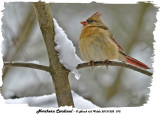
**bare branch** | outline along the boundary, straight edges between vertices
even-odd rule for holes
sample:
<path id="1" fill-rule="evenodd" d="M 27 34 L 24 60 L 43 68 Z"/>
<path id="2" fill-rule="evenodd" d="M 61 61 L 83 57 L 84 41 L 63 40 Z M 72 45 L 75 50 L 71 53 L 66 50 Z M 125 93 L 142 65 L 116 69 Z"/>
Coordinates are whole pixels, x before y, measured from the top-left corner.
<path id="1" fill-rule="evenodd" d="M 32 63 L 16 62 L 4 62 L 4 67 L 24 67 L 36 69 L 45 71 L 49 72 L 50 70 L 48 66 L 41 65 Z"/>
<path id="2" fill-rule="evenodd" d="M 69 70 L 65 69 L 65 67 L 60 63 L 57 54 L 58 56 L 58 52 L 55 49 L 56 43 L 55 45 L 54 39 L 55 35 L 53 19 L 49 5 L 49 4 L 42 2 L 35 2 L 33 4 L 35 8 L 38 19 L 39 24 L 43 37 L 44 41 L 46 45 L 47 50 L 50 64 L 50 73 L 54 82 L 57 99 L 58 105 L 61 106 L 74 106 L 72 95 L 69 82 L 68 77 Z"/>
<path id="3" fill-rule="evenodd" d="M 150 73 L 152 72 L 146 70 L 132 65 L 124 62 L 116 61 L 109 61 L 108 66 L 119 66 L 131 69 L 144 74 L 150 76 L 154 75 L 152 74 L 154 73 Z M 103 66 L 107 64 L 103 62 L 105 61 L 96 61 L 95 63 L 94 61 L 94 66 Z M 91 67 L 87 64 L 89 63 L 81 63 L 83 64 L 79 64 L 77 67 L 77 69 L 88 67 Z"/>
<path id="4" fill-rule="evenodd" d="M 4 67 L 23 67 L 32 68 L 45 71 L 50 72 L 50 68 L 47 66 L 36 64 L 32 63 L 16 62 L 4 62 Z M 140 68 L 124 62 L 116 61 L 109 61 L 108 66 L 119 66 L 131 69 L 138 72 L 142 73 L 146 75 L 151 76 L 153 75 L 153 73 L 147 70 Z M 105 61 L 96 61 L 95 63 L 94 61 L 94 66 L 103 66 L 107 64 L 103 62 Z M 83 64 L 79 64 L 77 67 L 77 69 L 85 68 L 86 67 L 91 67 L 87 64 L 89 63 L 81 63 Z"/>

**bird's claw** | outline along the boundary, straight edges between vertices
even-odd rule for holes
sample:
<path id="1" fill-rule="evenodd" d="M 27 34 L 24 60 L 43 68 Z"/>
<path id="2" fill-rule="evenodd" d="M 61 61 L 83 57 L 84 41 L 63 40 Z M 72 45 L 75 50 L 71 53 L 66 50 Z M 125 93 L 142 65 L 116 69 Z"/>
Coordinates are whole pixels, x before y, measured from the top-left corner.
<path id="1" fill-rule="evenodd" d="M 106 63 L 106 67 L 108 70 L 108 65 L 110 61 L 107 59 L 103 62 Z"/>
<path id="2" fill-rule="evenodd" d="M 94 61 L 92 60 L 88 62 L 88 66 L 92 66 L 91 67 L 93 71 L 94 65 Z"/>

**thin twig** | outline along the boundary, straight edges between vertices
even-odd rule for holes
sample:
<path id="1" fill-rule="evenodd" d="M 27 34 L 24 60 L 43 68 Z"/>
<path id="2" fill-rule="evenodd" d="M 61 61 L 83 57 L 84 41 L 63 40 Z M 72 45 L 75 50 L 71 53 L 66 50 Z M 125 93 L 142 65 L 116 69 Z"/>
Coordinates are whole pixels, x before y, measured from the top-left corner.
<path id="1" fill-rule="evenodd" d="M 14 61 L 16 57 L 19 52 L 19 51 L 23 49 L 23 47 L 27 41 L 33 29 L 35 22 L 36 18 L 35 17 L 34 8 L 33 10 L 32 6 L 30 6 L 29 11 L 25 20 L 23 24 L 20 28 L 19 33 L 15 38 L 10 38 L 13 39 L 13 43 L 16 47 L 15 50 L 12 55 L 9 54 L 11 54 L 10 50 L 7 50 L 7 53 L 3 56 L 3 60 L 6 61 Z M 3 69 L 2 79 L 3 81 L 9 69 L 9 67 L 7 67 Z M 10 43 L 9 40 L 8 42 Z M 8 27 L 7 29 L 9 29 Z"/>
<path id="2" fill-rule="evenodd" d="M 51 69 L 47 66 L 37 64 L 31 63 L 17 62 L 4 62 L 4 67 L 24 67 L 36 69 L 45 71 L 49 72 L 50 70 Z"/>
<path id="3" fill-rule="evenodd" d="M 152 72 L 146 70 L 132 65 L 124 62 L 116 61 L 109 61 L 108 66 L 119 66 L 131 69 L 144 74 L 150 76 L 154 75 L 152 74 L 154 73 L 150 73 Z M 103 66 L 107 64 L 103 61 L 96 61 L 95 63 L 94 61 L 94 66 Z M 79 64 L 77 67 L 77 69 L 88 67 L 91 67 L 87 64 L 89 63 L 81 63 L 83 64 Z"/>

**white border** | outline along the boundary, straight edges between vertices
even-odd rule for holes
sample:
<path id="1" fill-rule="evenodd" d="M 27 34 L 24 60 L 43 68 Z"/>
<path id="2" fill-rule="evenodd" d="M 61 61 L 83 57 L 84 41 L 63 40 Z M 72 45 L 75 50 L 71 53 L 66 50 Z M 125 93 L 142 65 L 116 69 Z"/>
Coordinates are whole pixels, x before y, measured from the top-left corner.
<path id="1" fill-rule="evenodd" d="M 154 67 L 153 82 L 151 88 L 150 97 L 148 103 L 141 107 L 135 107 L 119 108 L 117 108 L 121 110 L 121 114 L 149 114 L 153 113 L 160 112 L 159 108 L 160 94 L 160 71 L 160 50 L 159 52 L 160 44 L 160 37 L 159 33 L 160 29 L 160 12 L 157 13 L 157 18 L 156 29 L 154 32 L 154 37 L 156 42 L 154 44 L 155 54 L 154 58 L 154 62 L 153 67 Z M 13 105 L 9 104 L 9 105 L 4 103 L 4 100 L 1 95 L 0 98 L 0 113 L 11 114 L 21 114 L 23 113 L 28 114 L 33 113 L 31 114 L 36 114 L 36 112 L 39 108 L 28 107 L 28 106 L 22 104 L 18 105 L 19 104 Z M 63 3 L 89 3 L 93 1 L 100 3 L 119 4 L 126 4 L 130 3 L 131 4 L 139 2 L 139 1 L 135 0 L 113 0 L 74 0 L 48 0 L 45 2 Z M 13 2 L 11 1 L 1 0 L 0 3 L 0 11 L 4 9 L 4 2 Z M 153 3 L 160 7 L 160 3 L 159 0 L 152 0 L 152 4 Z M 3 62 L 2 61 L 2 57 L 0 59 L 0 69 L 2 69 Z M 35 1 L 36 3 L 36 0 L 22 0 L 25 2 L 31 2 Z M 2 41 L 2 38 L 3 40 L 2 33 L 0 35 L 0 46 Z M 2 85 L 2 81 L 0 78 L 0 85 Z M 0 17 L 2 18 L 2 12 L 1 12 L 0 13 Z M 0 75 L 2 75 L 2 70 L 0 70 Z M 106 108 L 109 109 L 118 109 L 116 108 Z M 2 27 L 2 23 L 0 20 L 0 24 Z M 14 0 L 16 3 L 16 1 L 19 2 L 19 0 Z M 144 1 L 145 3 L 145 0 L 139 0 L 141 1 L 140 2 Z M 1 54 L 0 52 L 0 56 L 3 56 Z"/>

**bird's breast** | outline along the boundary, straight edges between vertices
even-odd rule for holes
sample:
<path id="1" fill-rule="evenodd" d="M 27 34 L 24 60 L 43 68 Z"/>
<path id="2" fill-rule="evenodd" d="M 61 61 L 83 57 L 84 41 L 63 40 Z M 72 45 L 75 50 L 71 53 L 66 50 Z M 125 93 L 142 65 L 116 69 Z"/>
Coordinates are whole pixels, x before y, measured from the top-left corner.
<path id="1" fill-rule="evenodd" d="M 113 43 L 109 37 L 110 37 L 108 33 L 102 29 L 99 29 L 95 27 L 91 27 L 93 28 L 87 28 L 87 29 L 85 28 L 83 29 L 81 35 L 80 34 L 79 45 L 80 51 L 83 59 L 87 61 L 93 60 L 95 61 L 99 61 L 109 59 L 109 60 L 114 59 L 116 59 L 118 56 L 118 50 L 117 45 L 116 47 L 114 43 Z"/>

